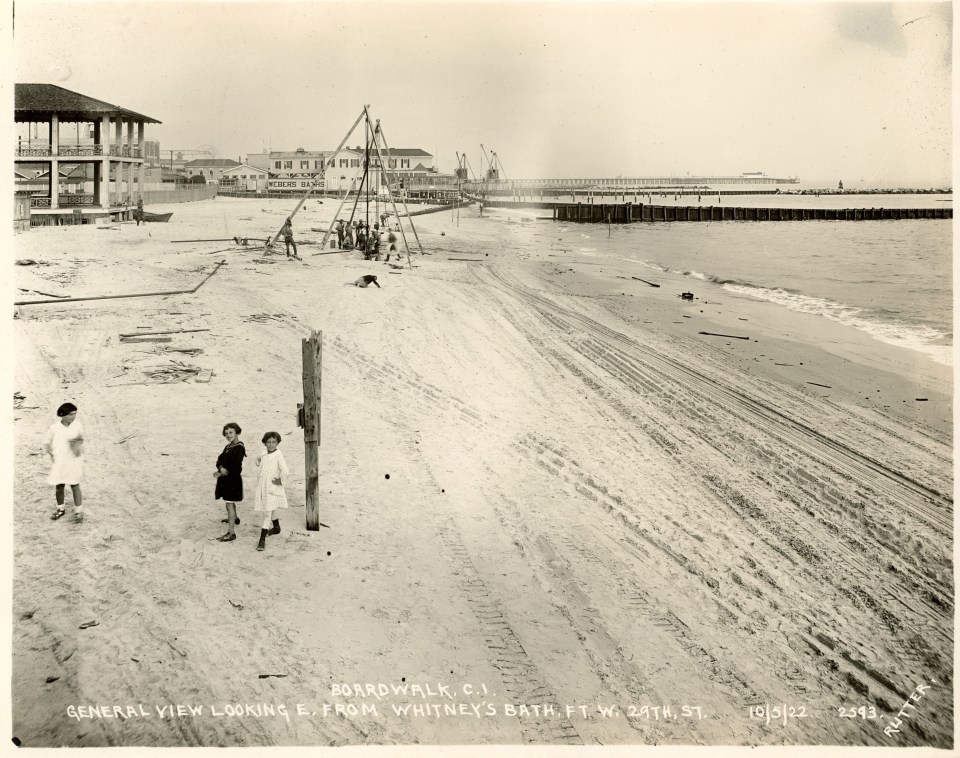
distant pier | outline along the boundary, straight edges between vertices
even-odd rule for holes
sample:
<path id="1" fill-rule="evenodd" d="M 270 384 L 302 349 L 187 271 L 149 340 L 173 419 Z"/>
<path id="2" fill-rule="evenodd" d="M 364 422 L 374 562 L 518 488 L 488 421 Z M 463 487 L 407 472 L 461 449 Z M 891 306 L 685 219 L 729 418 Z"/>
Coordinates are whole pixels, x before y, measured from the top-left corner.
<path id="1" fill-rule="evenodd" d="M 552 210 L 554 220 L 584 223 L 616 223 L 692 221 L 773 221 L 831 220 L 850 221 L 920 219 L 953 219 L 952 207 L 927 208 L 766 208 L 723 206 L 680 206 L 633 203 L 606 204 L 560 203 L 529 201 L 504 201 L 487 199 L 483 204 L 483 208 L 538 209 Z"/>

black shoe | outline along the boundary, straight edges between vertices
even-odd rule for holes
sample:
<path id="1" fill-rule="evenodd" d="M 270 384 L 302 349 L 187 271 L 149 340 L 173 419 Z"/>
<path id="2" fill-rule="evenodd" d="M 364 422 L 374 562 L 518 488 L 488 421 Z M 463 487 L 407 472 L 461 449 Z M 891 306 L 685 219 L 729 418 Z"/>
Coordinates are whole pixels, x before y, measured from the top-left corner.
<path id="1" fill-rule="evenodd" d="M 228 521 L 227 517 L 221 520 L 221 523 L 225 523 L 225 525 Z M 240 521 L 238 517 L 236 517 L 235 520 L 235 524 L 239 525 Z"/>
<path id="2" fill-rule="evenodd" d="M 269 535 L 273 535 L 281 533 L 281 528 L 278 519 L 273 519 L 273 526 L 268 532 Z"/>
<path id="3" fill-rule="evenodd" d="M 259 551 L 264 551 L 265 547 L 265 540 L 269 530 L 262 528 L 260 538 L 256 550 Z"/>

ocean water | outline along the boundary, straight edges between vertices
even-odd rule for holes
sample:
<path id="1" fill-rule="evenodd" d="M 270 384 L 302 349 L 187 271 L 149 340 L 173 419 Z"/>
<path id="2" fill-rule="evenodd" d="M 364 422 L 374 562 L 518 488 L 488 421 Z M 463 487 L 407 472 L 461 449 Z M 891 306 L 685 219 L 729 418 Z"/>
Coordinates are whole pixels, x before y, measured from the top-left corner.
<path id="1" fill-rule="evenodd" d="M 833 320 L 866 332 L 877 339 L 924 353 L 940 363 L 952 366 L 952 220 L 888 220 L 853 222 L 804 221 L 790 222 L 670 222 L 615 225 L 608 231 L 605 225 L 535 221 L 540 230 L 549 225 L 579 254 L 630 261 L 648 269 L 678 273 L 690 279 L 690 288 L 703 292 L 705 287 L 720 287 L 736 295 L 768 301 L 779 306 Z"/>

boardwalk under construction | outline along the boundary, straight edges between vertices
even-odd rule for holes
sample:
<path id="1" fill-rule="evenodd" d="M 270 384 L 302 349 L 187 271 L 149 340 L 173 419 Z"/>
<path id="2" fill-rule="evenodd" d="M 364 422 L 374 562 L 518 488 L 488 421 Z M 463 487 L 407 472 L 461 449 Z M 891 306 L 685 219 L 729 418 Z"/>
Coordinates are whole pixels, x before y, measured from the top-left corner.
<path id="1" fill-rule="evenodd" d="M 724 206 L 678 206 L 637 203 L 601 204 L 494 201 L 486 200 L 483 207 L 519 209 L 550 209 L 554 220 L 587 223 L 619 223 L 678 221 L 768 221 L 843 220 L 847 221 L 921 219 L 953 219 L 952 208 L 947 207 L 927 208 L 767 208 Z"/>

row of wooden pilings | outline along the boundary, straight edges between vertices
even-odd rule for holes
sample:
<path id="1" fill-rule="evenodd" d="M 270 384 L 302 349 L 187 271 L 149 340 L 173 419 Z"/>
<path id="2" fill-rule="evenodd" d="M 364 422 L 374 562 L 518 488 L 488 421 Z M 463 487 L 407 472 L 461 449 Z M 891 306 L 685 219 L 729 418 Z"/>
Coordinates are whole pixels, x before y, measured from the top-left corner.
<path id="1" fill-rule="evenodd" d="M 820 208 L 768 208 L 701 206 L 697 207 L 638 204 L 578 204 L 553 204 L 553 218 L 559 221 L 593 223 L 605 222 L 618 223 L 672 221 L 713 221 L 734 220 L 757 221 L 843 220 L 951 219 L 953 215 L 951 207 L 935 208 L 852 208 L 842 209 Z M 503 206 L 518 207 L 522 204 L 504 203 Z M 501 203 L 491 202 L 489 206 L 499 206 Z"/>

